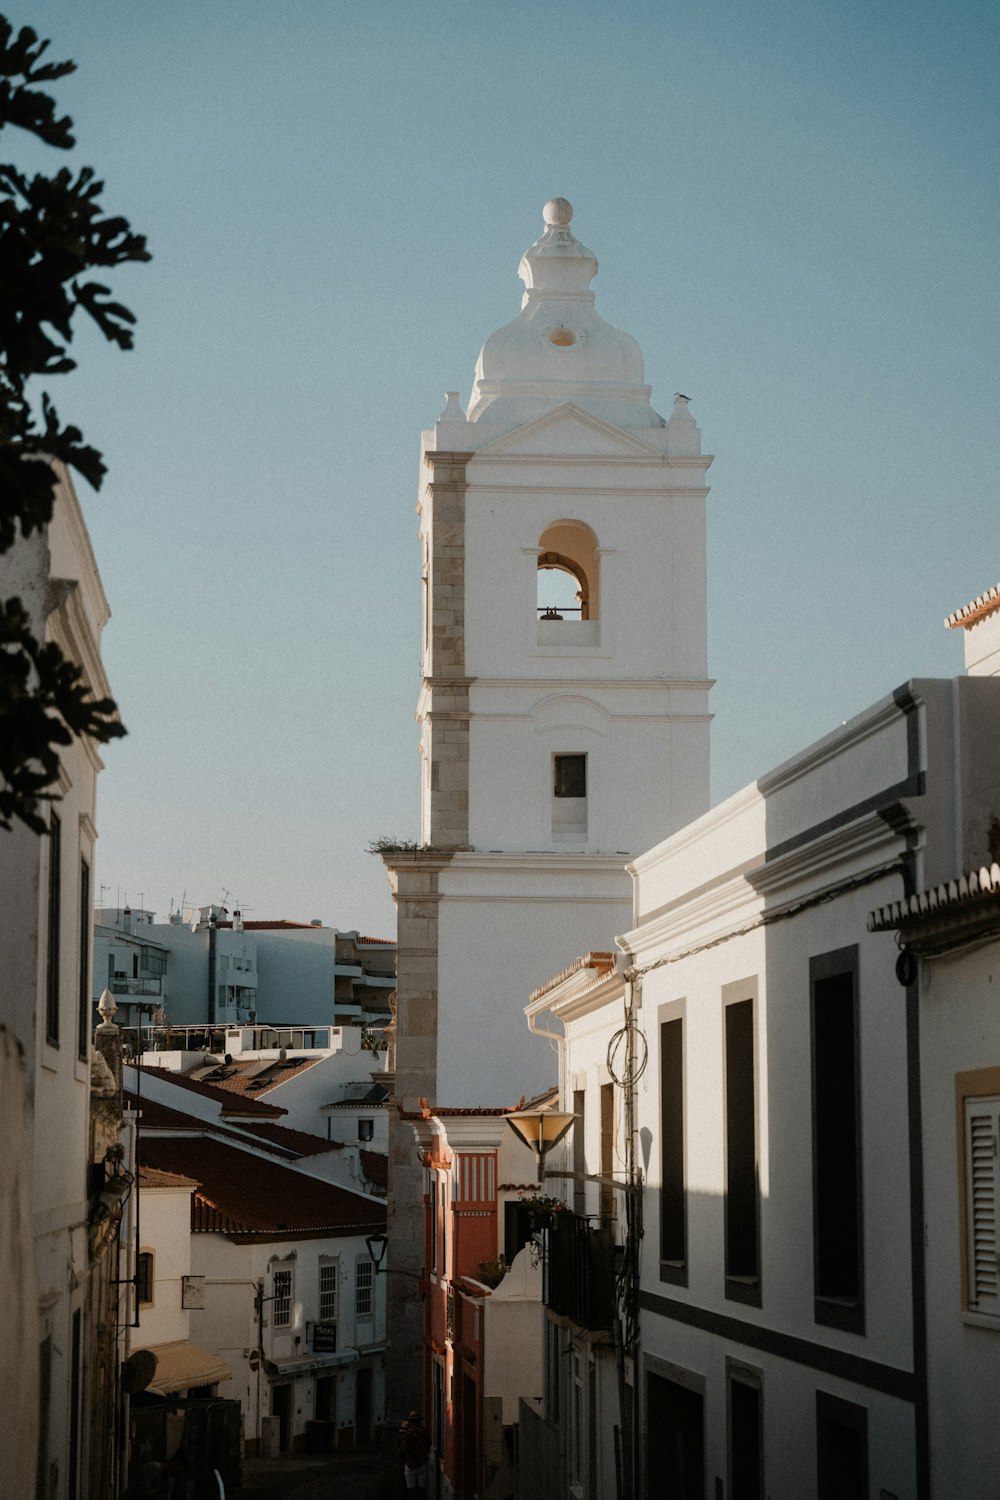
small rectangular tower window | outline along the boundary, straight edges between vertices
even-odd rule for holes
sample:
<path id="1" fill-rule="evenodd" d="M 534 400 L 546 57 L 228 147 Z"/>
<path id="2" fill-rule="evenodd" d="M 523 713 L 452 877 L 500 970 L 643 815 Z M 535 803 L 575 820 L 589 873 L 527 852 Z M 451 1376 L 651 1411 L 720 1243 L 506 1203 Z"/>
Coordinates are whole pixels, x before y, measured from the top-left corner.
<path id="1" fill-rule="evenodd" d="M 587 841 L 587 754 L 554 754 L 552 770 L 552 842 L 580 844 Z"/>
<path id="2" fill-rule="evenodd" d="M 554 758 L 554 793 L 557 798 L 585 798 L 587 794 L 586 783 L 586 756 L 582 754 L 557 754 Z"/>

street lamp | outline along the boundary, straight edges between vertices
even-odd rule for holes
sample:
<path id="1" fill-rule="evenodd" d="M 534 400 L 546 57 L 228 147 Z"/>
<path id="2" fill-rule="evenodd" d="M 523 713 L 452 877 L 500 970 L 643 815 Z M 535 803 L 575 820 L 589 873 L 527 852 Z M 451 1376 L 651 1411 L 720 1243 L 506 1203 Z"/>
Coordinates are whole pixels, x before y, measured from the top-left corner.
<path id="1" fill-rule="evenodd" d="M 383 1267 L 383 1263 L 388 1245 L 388 1236 L 383 1232 L 379 1232 L 366 1237 L 365 1242 L 375 1269 L 375 1275 L 395 1275 L 407 1277 L 421 1282 L 425 1279 L 422 1274 L 400 1269 Z"/>
<path id="2" fill-rule="evenodd" d="M 387 1250 L 388 1240 L 386 1233 L 379 1232 L 366 1237 L 366 1243 L 370 1258 L 375 1266 L 375 1275 L 382 1274 L 382 1264 Z"/>
<path id="3" fill-rule="evenodd" d="M 572 1113 L 532 1110 L 512 1112 L 504 1118 L 517 1136 L 537 1156 L 539 1183 L 544 1180 L 545 1157 L 567 1134 L 577 1116 Z"/>

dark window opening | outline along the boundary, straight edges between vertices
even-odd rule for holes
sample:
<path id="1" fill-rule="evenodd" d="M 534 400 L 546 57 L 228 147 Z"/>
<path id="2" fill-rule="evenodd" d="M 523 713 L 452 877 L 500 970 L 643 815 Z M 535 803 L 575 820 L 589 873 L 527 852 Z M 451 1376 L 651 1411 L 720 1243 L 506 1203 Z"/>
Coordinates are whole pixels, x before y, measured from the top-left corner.
<path id="1" fill-rule="evenodd" d="M 586 1169 L 585 1135 L 586 1119 L 586 1090 L 575 1090 L 573 1094 L 573 1111 L 576 1116 L 572 1136 L 572 1147 L 574 1179 L 573 1184 L 573 1211 L 581 1215 L 586 1214 L 586 1185 L 585 1181 Z"/>
<path id="2" fill-rule="evenodd" d="M 761 1392 L 757 1385 L 732 1377 L 729 1386 L 729 1418 L 730 1488 L 731 1500 L 763 1500 Z"/>
<path id="3" fill-rule="evenodd" d="M 660 1204 L 660 1279 L 681 1279 L 686 1258 L 686 1215 L 684 1153 L 683 1063 L 683 1019 L 678 1018 L 662 1023 L 660 1029 L 661 1053 L 661 1097 L 662 1185 Z"/>
<path id="4" fill-rule="evenodd" d="M 80 922 L 79 975 L 78 1004 L 78 1056 L 84 1060 L 88 1057 L 90 1036 L 91 965 L 90 948 L 91 917 L 90 870 L 86 861 L 82 859 L 80 869 L 79 918 Z"/>
<path id="5" fill-rule="evenodd" d="M 818 1323 L 863 1333 L 862 1195 L 860 1123 L 860 1092 L 856 968 L 856 948 L 812 961 L 814 1237 L 815 1316 Z"/>
<path id="6" fill-rule="evenodd" d="M 136 1289 L 137 1301 L 139 1305 L 150 1305 L 153 1301 L 153 1271 L 154 1257 L 152 1252 L 140 1252 L 137 1257 L 136 1268 Z"/>
<path id="7" fill-rule="evenodd" d="M 358 1139 L 361 1141 L 372 1141 L 374 1134 L 374 1118 L 362 1118 L 358 1120 Z"/>
<path id="8" fill-rule="evenodd" d="M 726 1006 L 725 1012 L 726 1124 L 725 1271 L 726 1277 L 739 1279 L 745 1285 L 727 1286 L 727 1295 L 739 1297 L 751 1292 L 759 1302 L 759 1286 L 745 1286 L 746 1281 L 756 1283 L 759 1273 L 757 1154 L 755 1107 L 754 1044 L 754 1002 L 749 999 Z"/>
<path id="9" fill-rule="evenodd" d="M 817 1443 L 817 1500 L 868 1500 L 867 1410 L 818 1390 L 816 1397 Z"/>
<path id="10" fill-rule="evenodd" d="M 611 1180 L 614 1169 L 614 1150 L 615 1134 L 614 1111 L 614 1084 L 602 1084 L 600 1090 L 600 1124 L 601 1132 L 600 1155 L 600 1169 L 601 1179 L 599 1197 L 599 1218 L 604 1221 L 614 1218 L 616 1211 L 615 1193 Z"/>
<path id="11" fill-rule="evenodd" d="M 651 1373 L 647 1378 L 647 1474 L 653 1477 L 651 1492 L 678 1500 L 704 1500 L 704 1402 L 701 1393 Z"/>
<path id="12" fill-rule="evenodd" d="M 586 754 L 561 754 L 554 757 L 554 795 L 559 798 L 586 798 Z"/>
<path id="13" fill-rule="evenodd" d="M 59 1042 L 60 1024 L 61 870 L 61 823 L 54 811 L 51 815 L 49 834 L 50 841 L 49 852 L 46 1008 L 46 1040 L 56 1046 Z"/>

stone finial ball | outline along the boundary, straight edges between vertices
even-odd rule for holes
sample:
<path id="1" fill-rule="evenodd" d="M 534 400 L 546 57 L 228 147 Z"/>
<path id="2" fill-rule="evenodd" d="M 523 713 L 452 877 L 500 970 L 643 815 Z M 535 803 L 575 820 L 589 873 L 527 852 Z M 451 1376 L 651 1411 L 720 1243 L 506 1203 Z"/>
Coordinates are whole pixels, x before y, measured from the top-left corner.
<path id="1" fill-rule="evenodd" d="M 546 225 L 552 227 L 563 227 L 568 226 L 572 219 L 573 209 L 569 201 L 564 198 L 558 197 L 546 202 L 543 209 L 543 220 Z"/>

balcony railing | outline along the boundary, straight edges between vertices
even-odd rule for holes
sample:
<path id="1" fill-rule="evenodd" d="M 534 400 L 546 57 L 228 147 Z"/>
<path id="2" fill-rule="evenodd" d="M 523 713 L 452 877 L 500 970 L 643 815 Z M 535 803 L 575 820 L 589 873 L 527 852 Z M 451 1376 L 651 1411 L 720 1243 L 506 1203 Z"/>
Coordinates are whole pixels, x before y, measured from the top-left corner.
<path id="1" fill-rule="evenodd" d="M 160 996 L 162 992 L 162 979 L 158 977 L 144 977 L 129 979 L 113 978 L 110 982 L 109 987 L 114 995 Z"/>
<path id="2" fill-rule="evenodd" d="M 608 1226 L 591 1226 L 588 1220 L 568 1211 L 551 1214 L 546 1237 L 543 1302 L 553 1311 L 567 1317 L 591 1330 L 611 1330 L 615 1305 L 615 1242 L 613 1229 Z"/>

